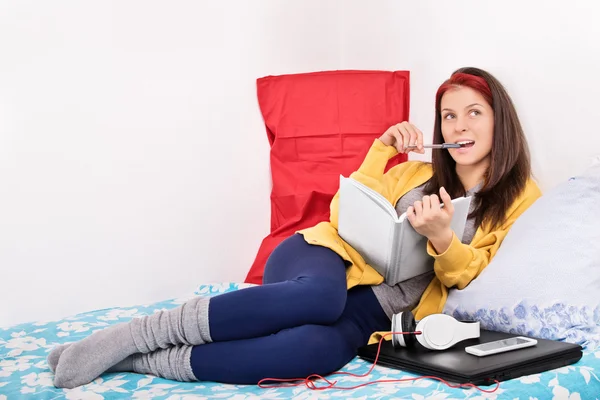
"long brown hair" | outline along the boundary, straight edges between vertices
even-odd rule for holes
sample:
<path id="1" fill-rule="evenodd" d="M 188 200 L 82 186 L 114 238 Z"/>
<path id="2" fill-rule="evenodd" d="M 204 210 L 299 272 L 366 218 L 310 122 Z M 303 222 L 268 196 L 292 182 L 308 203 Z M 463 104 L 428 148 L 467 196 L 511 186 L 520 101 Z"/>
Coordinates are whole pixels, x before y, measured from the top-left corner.
<path id="1" fill-rule="evenodd" d="M 502 84 L 489 73 L 477 68 L 467 67 L 456 70 L 440 87 L 436 95 L 435 119 L 433 143 L 443 143 L 441 126 L 442 120 L 440 106 L 442 96 L 448 89 L 458 86 L 469 87 L 481 93 L 494 111 L 494 126 L 490 165 L 486 173 L 483 185 L 473 199 L 475 206 L 470 216 L 475 218 L 476 226 L 489 223 L 491 228 L 499 226 L 504 222 L 508 209 L 524 189 L 531 174 L 530 153 L 524 133 L 513 103 Z M 456 172 L 456 163 L 448 151 L 434 151 L 432 157 L 433 176 L 424 188 L 427 194 L 437 194 L 442 186 L 446 189 L 452 198 L 464 196 L 466 192 L 460 181 Z"/>

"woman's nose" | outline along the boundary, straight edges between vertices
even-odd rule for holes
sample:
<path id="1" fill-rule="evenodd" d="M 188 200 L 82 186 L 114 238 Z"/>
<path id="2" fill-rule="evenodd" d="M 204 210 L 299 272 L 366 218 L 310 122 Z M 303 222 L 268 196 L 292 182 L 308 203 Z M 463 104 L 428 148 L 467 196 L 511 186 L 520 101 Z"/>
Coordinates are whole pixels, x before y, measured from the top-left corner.
<path id="1" fill-rule="evenodd" d="M 466 121 L 462 118 L 457 118 L 455 125 L 455 130 L 458 132 L 463 132 L 467 130 L 467 125 Z"/>

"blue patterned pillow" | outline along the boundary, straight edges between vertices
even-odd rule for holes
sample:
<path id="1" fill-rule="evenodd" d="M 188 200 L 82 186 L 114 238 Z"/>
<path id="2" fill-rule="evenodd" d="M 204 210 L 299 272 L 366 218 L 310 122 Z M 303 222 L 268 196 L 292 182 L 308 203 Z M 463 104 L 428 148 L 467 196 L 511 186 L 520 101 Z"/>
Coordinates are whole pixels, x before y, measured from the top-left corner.
<path id="1" fill-rule="evenodd" d="M 535 337 L 566 341 L 579 344 L 590 349 L 599 347 L 600 341 L 600 211 L 600 163 L 589 168 L 586 172 L 559 185 L 542 196 L 515 222 L 491 263 L 469 286 L 462 290 L 451 290 L 444 311 L 460 319 L 481 321 L 484 329 L 522 334 Z"/>

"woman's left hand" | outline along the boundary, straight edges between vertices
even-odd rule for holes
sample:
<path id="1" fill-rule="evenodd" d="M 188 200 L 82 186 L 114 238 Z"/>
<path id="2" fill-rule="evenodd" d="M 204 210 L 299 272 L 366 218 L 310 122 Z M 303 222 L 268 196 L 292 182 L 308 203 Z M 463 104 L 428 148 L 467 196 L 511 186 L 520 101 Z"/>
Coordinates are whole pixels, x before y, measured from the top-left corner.
<path id="1" fill-rule="evenodd" d="M 445 251 L 450 244 L 453 234 L 450 225 L 454 211 L 450 196 L 443 187 L 440 190 L 440 197 L 434 194 L 430 196 L 424 196 L 422 201 L 416 201 L 413 206 L 410 206 L 407 211 L 407 218 L 416 231 L 430 240 L 439 253 Z M 441 208 L 440 198 L 445 206 Z M 446 247 L 441 249 L 437 247 Z"/>

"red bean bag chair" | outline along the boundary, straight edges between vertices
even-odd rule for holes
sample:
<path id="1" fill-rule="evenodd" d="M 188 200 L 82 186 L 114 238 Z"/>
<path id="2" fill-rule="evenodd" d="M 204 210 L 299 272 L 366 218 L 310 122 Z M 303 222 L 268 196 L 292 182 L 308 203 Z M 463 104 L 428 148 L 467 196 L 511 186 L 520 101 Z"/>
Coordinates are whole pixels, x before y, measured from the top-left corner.
<path id="1" fill-rule="evenodd" d="M 339 174 L 347 176 L 359 167 L 374 139 L 379 137 L 389 126 L 409 119 L 409 71 L 369 71 L 343 70 L 261 77 L 257 81 L 257 91 L 259 106 L 265 123 L 267 135 L 271 147 L 270 160 L 272 178 L 270 234 L 263 239 L 255 259 L 244 282 L 261 284 L 265 262 L 274 248 L 283 240 L 299 230 L 329 219 L 329 204 L 339 187 Z M 388 168 L 406 160 L 406 156 L 398 155 L 389 161 Z"/>

